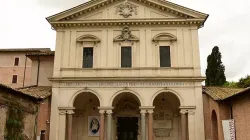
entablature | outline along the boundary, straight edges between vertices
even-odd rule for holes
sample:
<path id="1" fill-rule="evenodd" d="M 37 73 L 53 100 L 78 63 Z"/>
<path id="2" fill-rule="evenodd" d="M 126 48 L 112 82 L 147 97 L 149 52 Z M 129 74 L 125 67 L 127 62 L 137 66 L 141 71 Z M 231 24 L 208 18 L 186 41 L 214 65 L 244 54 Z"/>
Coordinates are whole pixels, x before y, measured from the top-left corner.
<path id="1" fill-rule="evenodd" d="M 167 18 L 169 19 L 120 19 L 116 20 L 110 19 L 112 20 L 107 19 L 93 20 L 75 21 L 69 21 L 59 22 L 61 21 L 51 22 L 53 28 L 57 29 L 64 28 L 71 28 L 88 27 L 92 26 L 94 27 L 113 26 L 126 26 L 124 25 L 131 26 L 139 26 L 143 25 L 150 26 L 157 26 L 162 25 L 162 26 L 166 25 L 177 26 L 195 26 L 193 25 L 200 27 L 203 23 L 203 19 L 171 19 Z"/>

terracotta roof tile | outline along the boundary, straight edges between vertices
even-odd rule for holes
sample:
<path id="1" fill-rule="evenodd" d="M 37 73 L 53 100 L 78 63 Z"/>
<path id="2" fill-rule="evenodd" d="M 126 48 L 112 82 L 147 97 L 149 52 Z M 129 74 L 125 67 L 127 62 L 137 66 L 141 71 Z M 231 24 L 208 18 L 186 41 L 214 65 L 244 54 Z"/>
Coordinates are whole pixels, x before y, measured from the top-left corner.
<path id="1" fill-rule="evenodd" d="M 47 52 L 35 52 L 27 53 L 26 56 L 54 56 L 55 52 L 56 51 L 49 51 Z"/>
<path id="2" fill-rule="evenodd" d="M 212 98 L 215 100 L 223 100 L 230 97 L 242 92 L 243 91 L 246 89 L 242 88 L 234 88 L 218 87 L 203 87 L 202 91 L 207 94 Z"/>
<path id="3" fill-rule="evenodd" d="M 20 91 L 25 94 L 36 98 L 39 99 L 44 99 L 48 97 L 52 94 L 52 87 L 50 86 L 31 86 L 29 87 L 19 88 L 16 90 Z"/>
<path id="4" fill-rule="evenodd" d="M 37 52 L 50 51 L 50 48 L 8 48 L 4 49 L 0 49 L 0 52 Z"/>

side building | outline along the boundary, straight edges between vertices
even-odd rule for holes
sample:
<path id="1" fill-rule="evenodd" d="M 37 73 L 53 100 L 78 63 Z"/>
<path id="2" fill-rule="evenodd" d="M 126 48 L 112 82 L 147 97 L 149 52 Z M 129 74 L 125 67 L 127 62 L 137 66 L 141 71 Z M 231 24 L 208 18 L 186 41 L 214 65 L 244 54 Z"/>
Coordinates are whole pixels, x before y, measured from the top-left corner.
<path id="1" fill-rule="evenodd" d="M 250 104 L 250 87 L 245 89 L 237 88 L 232 88 L 212 87 L 203 87 L 203 102 L 204 114 L 205 132 L 205 136 L 206 140 L 225 140 L 230 139 L 245 140 L 249 140 L 250 136 L 250 108 L 249 110 Z"/>
<path id="2" fill-rule="evenodd" d="M 31 69 L 32 61 L 26 55 L 27 53 L 36 52 L 46 52 L 51 50 L 48 48 L 25 48 L 21 49 L 19 48 L 17 49 L 0 49 L 0 83 L 16 88 L 28 86 L 32 85 L 31 80 Z"/>

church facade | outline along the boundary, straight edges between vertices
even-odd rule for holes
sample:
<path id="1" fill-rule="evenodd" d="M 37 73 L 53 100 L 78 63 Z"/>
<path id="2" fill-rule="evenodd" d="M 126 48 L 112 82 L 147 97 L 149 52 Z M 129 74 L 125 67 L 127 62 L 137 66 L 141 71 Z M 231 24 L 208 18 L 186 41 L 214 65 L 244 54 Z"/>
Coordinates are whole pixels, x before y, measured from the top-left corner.
<path id="1" fill-rule="evenodd" d="M 167 1 L 155 0 L 93 0 L 47 18 L 52 27 L 56 30 L 56 45 L 53 75 L 50 79 L 52 83 L 52 95 L 50 129 L 50 140 L 154 140 L 204 140 L 204 125 L 202 95 L 202 87 L 201 83 L 205 78 L 201 76 L 200 60 L 198 38 L 198 29 L 203 27 L 208 15 Z"/>

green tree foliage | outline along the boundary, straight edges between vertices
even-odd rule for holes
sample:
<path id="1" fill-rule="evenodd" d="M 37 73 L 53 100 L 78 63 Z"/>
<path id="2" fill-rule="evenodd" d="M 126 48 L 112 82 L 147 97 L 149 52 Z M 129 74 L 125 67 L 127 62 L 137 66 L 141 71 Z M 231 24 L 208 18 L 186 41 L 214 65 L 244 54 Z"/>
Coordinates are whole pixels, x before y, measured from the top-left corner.
<path id="1" fill-rule="evenodd" d="M 207 57 L 207 61 L 206 78 L 206 86 L 223 86 L 226 81 L 225 72 L 225 68 L 223 64 L 222 63 L 221 58 L 222 58 L 221 54 L 219 50 L 219 47 L 215 46 L 212 50 L 212 53 Z"/>
<path id="2" fill-rule="evenodd" d="M 250 75 L 248 75 L 245 77 L 240 79 L 238 83 L 237 81 L 237 86 L 241 88 L 245 88 L 250 87 Z"/>
<path id="3" fill-rule="evenodd" d="M 6 122 L 6 134 L 5 136 L 6 140 L 24 140 L 23 135 L 23 130 L 24 126 L 23 121 L 24 117 L 23 112 L 20 108 L 11 108 L 10 106 L 8 114 L 8 118 Z"/>
<path id="4" fill-rule="evenodd" d="M 223 86 L 226 87 L 234 88 L 238 88 L 237 82 L 232 82 L 234 81 L 230 82 L 226 81 Z"/>

